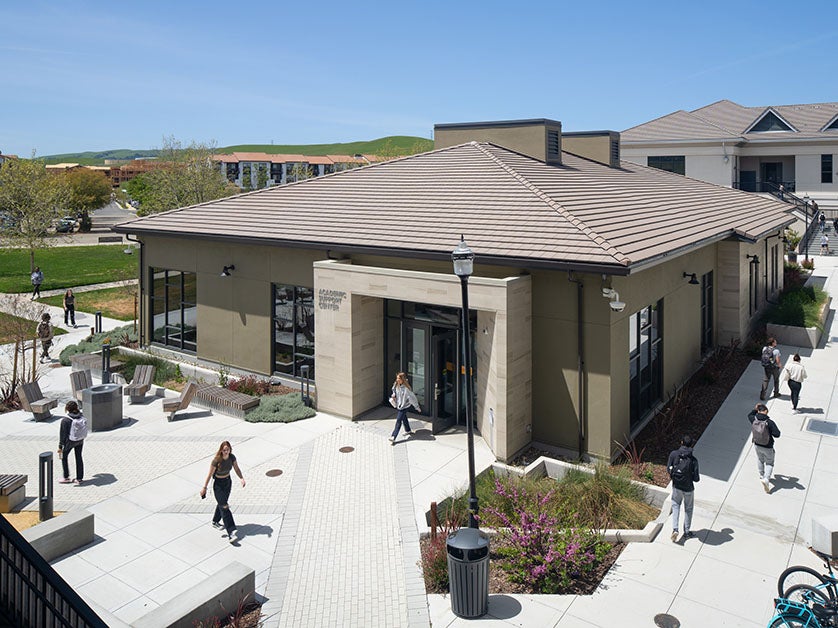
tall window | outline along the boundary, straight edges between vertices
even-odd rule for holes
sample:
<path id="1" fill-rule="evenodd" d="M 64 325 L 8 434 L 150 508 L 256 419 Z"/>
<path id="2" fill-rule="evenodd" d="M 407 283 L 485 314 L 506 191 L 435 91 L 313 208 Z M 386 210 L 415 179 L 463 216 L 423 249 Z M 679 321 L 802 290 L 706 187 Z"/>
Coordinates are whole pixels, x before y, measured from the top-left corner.
<path id="1" fill-rule="evenodd" d="M 649 156 L 647 159 L 647 166 L 683 175 L 685 175 L 685 156 Z"/>
<path id="2" fill-rule="evenodd" d="M 298 377 L 302 375 L 301 366 L 309 365 L 309 377 L 314 379 L 314 292 L 311 288 L 274 284 L 273 289 L 274 310 L 273 315 L 273 330 L 274 372 L 287 374 Z"/>
<path id="3" fill-rule="evenodd" d="M 153 330 L 152 335 L 153 342 L 193 353 L 197 351 L 196 280 L 196 273 L 150 268 L 151 284 L 150 291 L 151 317 Z"/>
<path id="4" fill-rule="evenodd" d="M 702 354 L 712 349 L 714 345 L 713 336 L 713 271 L 703 274 L 701 280 L 701 350 Z"/>
<path id="5" fill-rule="evenodd" d="M 773 293 L 779 288 L 779 245 L 777 243 L 771 247 L 770 254 L 770 292 Z"/>
<path id="6" fill-rule="evenodd" d="M 833 154 L 823 154 L 821 157 L 821 183 L 833 183 Z"/>
<path id="7" fill-rule="evenodd" d="M 662 383 L 662 318 L 663 300 L 632 315 L 629 322 L 630 392 L 630 423 L 632 427 L 642 420 L 661 399 Z"/>
<path id="8" fill-rule="evenodd" d="M 759 264 L 755 255 L 749 265 L 749 316 L 755 313 L 759 308 Z"/>

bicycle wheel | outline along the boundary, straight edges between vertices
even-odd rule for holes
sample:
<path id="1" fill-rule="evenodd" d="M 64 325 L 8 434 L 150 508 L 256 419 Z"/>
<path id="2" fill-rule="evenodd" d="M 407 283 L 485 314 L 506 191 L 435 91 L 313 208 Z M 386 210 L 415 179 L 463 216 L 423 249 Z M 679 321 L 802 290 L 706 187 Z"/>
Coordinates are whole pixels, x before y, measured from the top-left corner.
<path id="1" fill-rule="evenodd" d="M 798 618 L 781 616 L 773 619 L 773 620 L 768 626 L 768 628 L 804 628 L 808 626 L 808 622 Z"/>
<path id="2" fill-rule="evenodd" d="M 773 620 L 768 626 L 768 628 L 804 628 L 808 626 L 808 622 L 794 617 L 785 617 L 781 616 L 773 619 Z"/>
<path id="3" fill-rule="evenodd" d="M 828 594 L 824 589 L 814 587 L 807 584 L 798 584 L 789 588 L 785 593 L 783 597 L 790 601 L 802 604 L 810 608 L 816 605 L 820 607 L 826 606 L 830 601 Z"/>
<path id="4" fill-rule="evenodd" d="M 828 597 L 832 597 L 832 592 L 830 588 L 825 586 L 826 582 L 822 575 L 815 570 L 805 566 L 792 566 L 783 571 L 778 579 L 778 594 L 782 597 L 786 597 L 785 594 L 791 587 L 801 584 L 805 584 L 817 588 L 823 587 L 827 592 Z"/>

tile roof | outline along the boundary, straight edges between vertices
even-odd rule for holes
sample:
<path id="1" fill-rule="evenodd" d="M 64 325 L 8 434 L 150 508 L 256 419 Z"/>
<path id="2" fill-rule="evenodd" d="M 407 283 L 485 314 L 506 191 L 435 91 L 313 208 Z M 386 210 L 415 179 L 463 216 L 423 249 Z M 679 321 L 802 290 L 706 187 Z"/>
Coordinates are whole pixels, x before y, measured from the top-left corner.
<path id="1" fill-rule="evenodd" d="M 375 250 L 387 254 L 436 257 L 449 254 L 462 233 L 477 256 L 487 262 L 567 267 L 606 266 L 619 271 L 710 241 L 736 235 L 753 240 L 793 222 L 785 203 L 627 162 L 616 169 L 564 152 L 562 166 L 549 165 L 489 143 L 472 142 L 287 185 L 275 187 L 133 220 L 116 227 L 117 232 L 245 241 L 345 250 Z"/>
<path id="2" fill-rule="evenodd" d="M 838 102 L 806 104 L 747 107 L 728 100 L 722 100 L 689 112 L 681 110 L 621 132 L 621 140 L 626 143 L 666 140 L 722 139 L 735 138 L 739 141 L 783 137 L 838 137 L 836 130 L 822 131 L 824 127 L 838 116 Z M 793 135 L 786 131 L 749 133 L 745 132 L 769 110 L 773 111 L 792 126 L 796 131 Z M 708 134 L 715 127 L 715 134 Z"/>

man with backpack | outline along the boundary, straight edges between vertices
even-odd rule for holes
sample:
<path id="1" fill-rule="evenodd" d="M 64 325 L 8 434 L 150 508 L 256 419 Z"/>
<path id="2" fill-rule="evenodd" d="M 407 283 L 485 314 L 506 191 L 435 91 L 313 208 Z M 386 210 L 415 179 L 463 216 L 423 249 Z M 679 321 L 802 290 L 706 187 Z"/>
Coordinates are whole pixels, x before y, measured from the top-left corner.
<path id="1" fill-rule="evenodd" d="M 50 321 L 51 316 L 47 313 L 44 313 L 41 318 L 36 330 L 37 335 L 42 345 L 42 352 L 40 357 L 40 361 L 42 364 L 44 359 L 51 360 L 49 353 L 49 351 L 53 343 L 54 332 L 53 327 Z"/>
<path id="2" fill-rule="evenodd" d="M 695 536 L 690 529 L 694 503 L 694 483 L 699 481 L 699 464 L 693 453 L 694 442 L 691 436 L 685 435 L 681 440 L 679 449 L 672 451 L 669 456 L 667 468 L 672 481 L 672 517 L 673 529 L 671 537 L 672 542 L 677 542 L 678 535 L 680 508 L 683 501 L 684 507 L 684 539 L 689 539 Z"/>
<path id="3" fill-rule="evenodd" d="M 770 493 L 770 479 L 772 475 L 775 462 L 774 439 L 780 437 L 780 431 L 775 422 L 769 418 L 767 413 L 768 409 L 764 404 L 760 403 L 747 415 L 751 424 L 752 440 L 757 457 L 757 461 L 759 476 L 766 493 Z"/>
<path id="4" fill-rule="evenodd" d="M 81 414 L 77 401 L 71 400 L 65 406 L 66 416 L 61 419 L 58 453 L 62 463 L 63 478 L 58 482 L 64 484 L 74 484 L 79 485 L 83 482 L 84 470 L 82 455 L 83 443 L 88 433 L 86 418 Z M 70 450 L 74 451 L 76 467 L 76 476 L 75 480 L 70 479 L 68 459 Z"/>
<path id="5" fill-rule="evenodd" d="M 766 400 L 769 385 L 769 381 L 773 378 L 773 397 L 780 397 L 779 387 L 781 370 L 781 355 L 779 349 L 777 349 L 777 341 L 771 336 L 762 350 L 761 359 L 761 363 L 764 369 L 764 374 L 760 396 L 760 400 Z"/>

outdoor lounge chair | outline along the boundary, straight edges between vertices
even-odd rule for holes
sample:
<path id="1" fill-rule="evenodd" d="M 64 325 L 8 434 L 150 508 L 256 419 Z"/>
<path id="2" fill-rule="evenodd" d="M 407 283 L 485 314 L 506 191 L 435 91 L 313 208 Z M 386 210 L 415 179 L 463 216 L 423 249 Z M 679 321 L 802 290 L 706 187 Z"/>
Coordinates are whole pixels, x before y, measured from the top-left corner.
<path id="1" fill-rule="evenodd" d="M 87 369 L 79 371 L 72 371 L 70 374 L 70 379 L 73 398 L 75 399 L 81 404 L 83 395 L 82 391 L 93 386 L 93 381 L 90 369 Z"/>
<path id="2" fill-rule="evenodd" d="M 32 412 L 36 421 L 46 420 L 52 416 L 50 410 L 58 405 L 58 399 L 46 399 L 41 391 L 37 382 L 32 382 L 18 386 L 18 397 L 24 410 Z"/>
<path id="3" fill-rule="evenodd" d="M 130 398 L 130 403 L 134 403 L 142 401 L 152 385 L 156 368 L 154 365 L 138 365 L 135 369 L 132 381 L 124 387 L 124 394 Z"/>
<path id="4" fill-rule="evenodd" d="M 168 420 L 172 421 L 176 412 L 184 409 L 188 406 L 195 394 L 198 388 L 196 383 L 191 381 L 186 384 L 178 398 L 169 400 L 164 400 L 163 405 L 163 411 L 169 413 Z"/>

